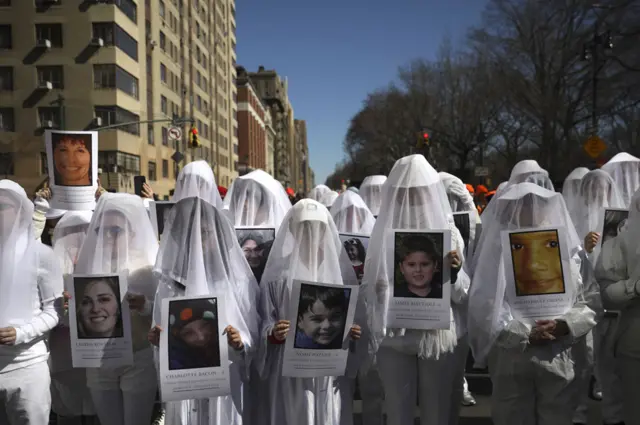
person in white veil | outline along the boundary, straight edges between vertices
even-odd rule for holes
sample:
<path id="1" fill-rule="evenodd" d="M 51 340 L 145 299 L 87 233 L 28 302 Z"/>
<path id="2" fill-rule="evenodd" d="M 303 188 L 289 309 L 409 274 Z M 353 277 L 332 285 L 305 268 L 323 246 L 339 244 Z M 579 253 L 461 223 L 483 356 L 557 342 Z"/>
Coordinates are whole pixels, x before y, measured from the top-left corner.
<path id="1" fill-rule="evenodd" d="M 340 233 L 363 235 L 369 237 L 375 224 L 375 218 L 363 200 L 357 193 L 347 190 L 338 197 L 331 210 L 331 214 L 337 230 Z M 359 372 L 358 377 L 359 389 L 362 400 L 362 411 L 363 423 L 374 425 L 381 425 L 383 418 L 382 410 L 384 398 L 382 383 L 377 368 L 364 366 Z M 360 240 L 354 238 L 344 241 L 346 251 L 352 263 L 358 279 L 362 279 L 365 261 L 362 256 L 366 257 L 366 251 Z M 361 345 L 360 348 L 366 357 L 366 348 Z M 366 336 L 366 328 L 362 335 Z"/>
<path id="2" fill-rule="evenodd" d="M 592 331 L 592 337 L 588 339 L 587 366 L 587 374 L 586 387 L 583 392 L 584 397 L 574 416 L 574 423 L 581 424 L 587 424 L 588 396 L 595 397 L 601 399 L 603 421 L 605 425 L 613 425 L 622 422 L 622 403 L 621 386 L 615 372 L 615 363 L 613 342 L 618 315 L 617 311 L 608 311 L 605 304 L 605 313 L 603 317 Z M 600 170 L 592 170 L 582 178 L 578 193 L 572 204 L 568 206 L 579 238 L 584 241 L 583 246 L 590 261 L 589 267 L 595 265 L 601 251 L 608 255 L 615 250 L 615 245 L 621 242 L 622 238 L 610 238 L 601 245 L 601 235 L 605 220 L 605 208 L 624 208 L 624 202 L 613 179 L 607 172 Z M 589 395 L 589 385 L 592 372 L 595 372 L 597 383 L 600 388 L 601 392 L 594 387 Z"/>
<path id="3" fill-rule="evenodd" d="M 572 212 L 571 205 L 572 207 L 574 200 L 578 195 L 580 186 L 581 179 L 589 172 L 589 169 L 585 167 L 579 167 L 571 171 L 564 181 L 562 189 L 562 194 L 565 200 L 566 204 L 569 209 L 570 215 Z"/>
<path id="4" fill-rule="evenodd" d="M 84 425 L 92 422 L 95 416 L 95 412 L 90 394 L 87 388 L 85 368 L 73 368 L 71 353 L 71 341 L 68 315 L 65 315 L 56 328 L 52 330 L 49 336 L 49 346 L 51 351 L 49 359 L 51 378 L 52 411 L 57 414 L 57 425 Z M 67 211 L 55 227 L 53 235 L 53 252 L 62 269 L 63 275 L 73 274 L 78 256 L 88 230 L 92 215 L 91 211 Z"/>
<path id="5" fill-rule="evenodd" d="M 46 425 L 49 421 L 51 403 L 50 386 L 50 373 L 47 361 L 49 355 L 46 340 L 48 332 L 56 326 L 60 319 L 63 285 L 62 273 L 56 262 L 51 249 L 35 239 L 33 221 L 34 206 L 21 186 L 10 180 L 0 180 L 0 294 L 0 384 L 0 423 L 10 425 Z"/>
<path id="6" fill-rule="evenodd" d="M 323 184 L 320 184 L 316 186 L 308 193 L 307 198 L 320 202 L 321 199 L 324 194 L 331 191 L 331 189 L 327 186 Z"/>
<path id="7" fill-rule="evenodd" d="M 640 159 L 625 152 L 617 154 L 600 168 L 610 174 L 617 185 L 625 206 L 629 205 L 632 197 L 636 191 L 640 188 Z"/>
<path id="8" fill-rule="evenodd" d="M 623 400 L 623 418 L 625 425 L 640 425 L 640 355 L 640 343 L 638 339 L 640 332 L 640 286 L 638 262 L 640 251 L 638 242 L 640 238 L 640 191 L 637 191 L 631 201 L 629 211 L 628 230 L 616 238 L 622 240 L 609 251 L 602 250 L 597 262 L 595 275 L 600 285 L 604 306 L 620 311 L 620 316 L 617 329 L 609 331 L 614 333 L 612 344 L 615 349 L 615 365 L 617 374 L 621 382 L 621 393 Z"/>
<path id="9" fill-rule="evenodd" d="M 461 268 L 463 259 L 464 242 L 454 223 L 450 206 L 442 183 L 438 174 L 422 155 L 411 155 L 396 161 L 383 188 L 382 201 L 383 208 L 378 216 L 369 244 L 362 288 L 366 298 L 368 320 L 372 335 L 370 342 L 371 354 L 376 353 L 378 367 L 384 386 L 388 425 L 408 425 L 414 423 L 415 403 L 419 387 L 419 402 L 421 425 L 437 425 L 448 424 L 459 411 L 462 398 L 462 379 L 459 375 L 459 356 L 454 352 L 460 335 L 465 334 L 461 311 L 468 288 L 469 278 Z M 451 267 L 451 302 L 452 308 L 450 329 L 434 330 L 390 329 L 387 325 L 391 287 L 394 281 L 393 229 L 411 229 L 415 230 L 450 229 L 452 251 L 446 254 L 443 267 Z"/>
<path id="10" fill-rule="evenodd" d="M 581 274 L 581 264 L 584 259 L 582 248 L 561 194 L 547 190 L 533 183 L 512 184 L 496 201 L 490 225 L 483 230 L 487 243 L 480 253 L 478 265 L 474 273 L 469 296 L 468 325 L 471 347 L 477 366 L 484 367 L 488 364 L 493 387 L 492 398 L 492 417 L 495 425 L 530 424 L 565 425 L 571 423 L 574 410 L 579 399 L 580 384 L 574 364 L 574 349 L 585 342 L 585 336 L 595 325 L 601 312 L 601 303 L 597 286 L 589 274 Z M 568 247 L 570 258 L 569 281 L 564 282 L 566 293 L 574 303 L 564 315 L 543 320 L 519 320 L 506 297 L 506 280 L 501 231 L 540 227 L 556 227 L 565 229 L 563 244 Z"/>
<path id="11" fill-rule="evenodd" d="M 327 209 L 319 203 L 310 199 L 303 199 L 294 205 L 287 215 L 276 237 L 261 284 L 260 308 L 262 320 L 260 353 L 256 360 L 258 370 L 270 389 L 264 391 L 265 415 L 261 424 L 272 425 L 348 425 L 352 423 L 352 394 L 349 378 L 355 377 L 357 367 L 347 368 L 347 377 L 297 378 L 281 376 L 285 341 L 291 326 L 288 319 L 290 315 L 289 303 L 294 280 L 357 286 L 357 280 L 350 261 L 343 247 L 336 228 Z M 354 325 L 350 331 L 351 339 L 357 339 L 360 335 L 360 326 Z"/>
<path id="12" fill-rule="evenodd" d="M 320 200 L 318 201 L 330 211 L 332 207 L 339 195 L 339 193 L 335 191 L 328 191 L 322 195 Z"/>
<path id="13" fill-rule="evenodd" d="M 134 353 L 134 363 L 130 366 L 114 368 L 106 367 L 87 369 L 87 381 L 98 417 L 102 425 L 136 425 L 150 423 L 157 389 L 157 376 L 153 359 L 153 351 L 146 336 L 150 327 L 153 302 L 157 284 L 152 272 L 158 249 L 158 242 L 142 199 L 136 195 L 104 193 L 99 199 L 76 263 L 75 273 L 93 275 L 128 272 L 127 293 L 123 302 L 128 304 L 131 315 L 132 344 Z"/>
<path id="14" fill-rule="evenodd" d="M 201 400 L 188 400 L 166 403 L 165 422 L 169 425 L 233 425 L 252 424 L 248 419 L 251 400 L 247 400 L 245 384 L 248 380 L 251 355 L 259 341 L 259 318 L 256 307 L 258 300 L 258 285 L 238 243 L 233 228 L 223 212 L 204 200 L 196 197 L 180 200 L 171 211 L 165 229 L 167 237 L 163 238 L 155 268 L 159 281 L 154 308 L 154 327 L 149 333 L 150 341 L 157 346 L 159 341 L 162 300 L 171 297 L 219 296 L 225 309 L 227 321 L 225 331 L 229 348 L 231 395 Z"/>
<path id="15" fill-rule="evenodd" d="M 385 175 L 372 175 L 365 178 L 360 186 L 359 193 L 362 198 L 367 205 L 375 218 L 379 215 L 381 206 L 381 199 L 382 188 L 387 178 Z"/>
<path id="16" fill-rule="evenodd" d="M 277 229 L 291 207 L 291 203 L 282 185 L 265 172 L 261 170 L 257 170 L 235 179 L 224 200 L 225 209 L 229 210 L 229 216 L 234 226 L 250 226 L 273 227 Z"/>
<path id="17" fill-rule="evenodd" d="M 512 170 L 508 183 L 510 185 L 525 182 L 530 182 L 549 190 L 553 191 L 554 187 L 549 177 L 549 173 L 545 170 L 534 160 L 522 160 L 515 165 Z"/>
<path id="18" fill-rule="evenodd" d="M 213 171 L 207 162 L 203 160 L 199 160 L 191 162 L 184 166 L 180 172 L 176 181 L 176 185 L 172 201 L 176 202 L 184 198 L 197 196 L 205 200 L 213 205 L 217 208 L 223 208 L 223 202 L 219 192 L 215 177 Z"/>

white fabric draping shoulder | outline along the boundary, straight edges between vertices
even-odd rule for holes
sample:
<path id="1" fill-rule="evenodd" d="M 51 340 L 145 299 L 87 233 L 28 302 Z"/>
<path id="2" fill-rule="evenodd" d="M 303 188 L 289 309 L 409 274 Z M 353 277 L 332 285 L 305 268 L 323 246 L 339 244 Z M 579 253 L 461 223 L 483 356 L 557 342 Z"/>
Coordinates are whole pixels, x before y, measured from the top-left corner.
<path id="1" fill-rule="evenodd" d="M 331 189 L 327 186 L 323 184 L 319 184 L 312 189 L 311 190 L 307 195 L 307 198 L 320 202 L 322 196 L 326 193 L 331 191 Z"/>
<path id="2" fill-rule="evenodd" d="M 93 212 L 88 211 L 68 211 L 60 220 L 55 227 L 52 242 L 54 255 L 60 262 L 61 267 L 64 274 L 72 274 L 81 248 L 87 233 Z"/>
<path id="3" fill-rule="evenodd" d="M 625 152 L 617 154 L 600 168 L 610 174 L 617 185 L 623 200 L 625 207 L 629 205 L 634 194 L 640 187 L 640 159 Z"/>
<path id="4" fill-rule="evenodd" d="M 370 235 L 373 229 L 375 222 L 375 218 L 361 197 L 356 193 L 352 191 L 344 191 L 335 201 L 331 209 L 331 215 L 339 233 L 353 233 L 357 234 Z"/>
<path id="5" fill-rule="evenodd" d="M 325 192 L 321 197 L 319 201 L 322 205 L 329 209 L 331 208 L 338 197 L 339 193 L 335 191 L 331 190 L 332 191 Z"/>
<path id="6" fill-rule="evenodd" d="M 571 214 L 571 207 L 575 199 L 578 195 L 581 180 L 589 171 L 589 169 L 585 167 L 580 167 L 573 170 L 566 178 L 563 183 L 562 192 L 565 202 L 569 208 Z"/>
<path id="7" fill-rule="evenodd" d="M 223 203 L 217 185 L 213 171 L 207 162 L 203 160 L 199 160 L 187 164 L 180 172 L 176 181 L 176 186 L 172 201 L 176 202 L 184 198 L 197 196 L 205 200 L 218 208 L 223 208 Z"/>
<path id="8" fill-rule="evenodd" d="M 379 215 L 381 204 L 381 199 L 382 187 L 388 177 L 381 175 L 372 175 L 365 178 L 359 188 L 359 193 L 373 214 L 375 216 Z"/>

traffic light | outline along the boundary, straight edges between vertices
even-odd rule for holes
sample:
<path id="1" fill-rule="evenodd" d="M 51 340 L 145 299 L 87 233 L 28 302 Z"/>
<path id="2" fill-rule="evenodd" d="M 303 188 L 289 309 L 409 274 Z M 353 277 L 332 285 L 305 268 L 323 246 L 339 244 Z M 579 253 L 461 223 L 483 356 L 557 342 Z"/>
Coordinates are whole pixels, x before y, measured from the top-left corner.
<path id="1" fill-rule="evenodd" d="M 418 134 L 418 140 L 417 147 L 420 148 L 426 145 L 428 146 L 430 143 L 430 138 L 429 134 L 425 129 Z"/>
<path id="2" fill-rule="evenodd" d="M 190 146 L 193 148 L 197 148 L 200 146 L 198 136 L 198 132 L 196 128 L 192 127 L 190 131 Z"/>

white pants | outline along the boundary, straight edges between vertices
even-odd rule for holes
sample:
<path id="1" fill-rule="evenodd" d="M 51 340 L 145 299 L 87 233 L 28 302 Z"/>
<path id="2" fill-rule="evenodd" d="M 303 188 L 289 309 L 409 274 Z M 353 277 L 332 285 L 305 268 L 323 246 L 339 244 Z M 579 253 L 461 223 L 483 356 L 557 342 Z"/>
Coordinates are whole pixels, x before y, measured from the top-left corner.
<path id="1" fill-rule="evenodd" d="M 362 369 L 358 374 L 357 378 L 362 404 L 362 423 L 369 425 L 383 425 L 383 413 L 384 393 L 383 386 L 377 366 L 375 364 L 370 366 L 366 374 Z"/>
<path id="2" fill-rule="evenodd" d="M 449 425 L 458 425 L 461 405 L 465 390 L 468 390 L 468 386 L 465 377 L 465 371 L 467 359 L 469 351 L 468 337 L 465 335 L 459 339 L 456 347 L 454 353 L 456 360 L 453 371 L 454 375 L 453 380 L 451 402 L 451 410 L 449 416 Z"/>
<path id="3" fill-rule="evenodd" d="M 97 415 L 102 425 L 145 425 L 150 423 L 153 412 L 157 389 L 157 375 L 153 359 L 153 351 L 149 348 L 134 353 L 134 365 L 111 369 L 105 368 L 87 370 L 87 380 Z"/>
<path id="4" fill-rule="evenodd" d="M 577 393 L 578 387 L 576 381 L 571 349 L 566 349 L 554 355 L 551 347 L 529 347 L 523 352 L 516 350 L 506 350 L 495 345 L 489 357 L 489 371 L 493 386 L 491 411 L 494 425 L 564 425 L 571 424 L 574 411 L 578 401 Z"/>
<path id="5" fill-rule="evenodd" d="M 596 326 L 593 331 L 594 341 L 595 372 L 596 378 L 602 391 L 602 399 L 601 403 L 602 419 L 605 424 L 615 424 L 623 421 L 623 398 L 622 385 L 616 371 L 616 360 L 614 354 L 614 344 L 616 335 L 618 319 L 614 318 L 604 317 Z"/>
<path id="6" fill-rule="evenodd" d="M 622 356 L 618 356 L 616 362 L 618 371 L 622 385 L 621 391 L 623 395 L 624 417 L 625 425 L 640 425 L 640 359 Z"/>
<path id="7" fill-rule="evenodd" d="M 448 353 L 441 356 L 439 360 L 431 359 L 420 359 L 415 355 L 409 355 L 388 347 L 381 347 L 377 354 L 378 369 L 384 386 L 384 392 L 386 400 L 387 425 L 414 425 L 416 401 L 419 392 L 419 406 L 421 425 L 448 425 L 451 408 L 453 384 L 458 358 L 455 353 Z"/>
<path id="8" fill-rule="evenodd" d="M 0 425 L 48 425 L 51 405 L 49 368 L 47 362 L 43 361 L 23 368 L 0 374 Z"/>

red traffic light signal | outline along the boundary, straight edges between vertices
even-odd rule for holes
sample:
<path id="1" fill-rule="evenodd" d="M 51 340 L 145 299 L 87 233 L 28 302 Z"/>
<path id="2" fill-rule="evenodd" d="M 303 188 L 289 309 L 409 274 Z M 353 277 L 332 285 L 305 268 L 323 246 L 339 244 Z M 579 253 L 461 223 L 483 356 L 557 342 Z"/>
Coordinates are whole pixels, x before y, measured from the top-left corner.
<path id="1" fill-rule="evenodd" d="M 199 134 L 198 133 L 198 132 L 197 128 L 193 127 L 191 129 L 191 133 L 195 135 Z"/>
<path id="2" fill-rule="evenodd" d="M 423 133 L 423 137 L 425 140 L 429 139 L 429 134 L 426 132 Z"/>

